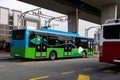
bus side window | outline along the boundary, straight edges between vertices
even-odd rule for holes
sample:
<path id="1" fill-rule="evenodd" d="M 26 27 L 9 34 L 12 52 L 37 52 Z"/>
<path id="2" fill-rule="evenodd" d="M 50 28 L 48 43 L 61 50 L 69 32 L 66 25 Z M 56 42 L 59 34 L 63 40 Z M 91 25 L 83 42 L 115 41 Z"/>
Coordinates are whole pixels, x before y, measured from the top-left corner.
<path id="1" fill-rule="evenodd" d="M 35 33 L 31 33 L 29 37 L 31 39 L 33 39 L 35 37 Z"/>
<path id="2" fill-rule="evenodd" d="M 58 42 L 60 41 L 56 39 L 56 45 L 57 45 L 61 44 Z"/>
<path id="3" fill-rule="evenodd" d="M 42 40 L 43 43 L 47 43 L 48 41 L 47 37 L 45 35 L 44 37 L 43 35 Z"/>

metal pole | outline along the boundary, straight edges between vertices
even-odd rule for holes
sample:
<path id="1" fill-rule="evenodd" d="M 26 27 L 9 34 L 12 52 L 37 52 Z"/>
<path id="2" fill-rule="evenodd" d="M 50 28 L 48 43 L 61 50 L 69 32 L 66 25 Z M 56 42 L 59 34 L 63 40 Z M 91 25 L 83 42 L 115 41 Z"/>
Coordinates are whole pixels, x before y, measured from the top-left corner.
<path id="1" fill-rule="evenodd" d="M 79 25 L 79 11 L 80 10 L 76 9 L 76 30 L 77 28 L 76 33 L 80 32 L 79 31 L 78 29 Z"/>
<path id="2" fill-rule="evenodd" d="M 118 7 L 119 6 L 115 5 L 115 19 L 117 19 Z"/>
<path id="3" fill-rule="evenodd" d="M 95 28 L 102 27 L 100 26 L 96 26 L 94 27 L 90 27 L 86 29 L 85 30 L 85 36 L 88 37 L 88 32 L 90 29 Z"/>
<path id="4" fill-rule="evenodd" d="M 88 36 L 88 32 L 86 28 L 85 29 L 85 36 L 87 37 Z"/>

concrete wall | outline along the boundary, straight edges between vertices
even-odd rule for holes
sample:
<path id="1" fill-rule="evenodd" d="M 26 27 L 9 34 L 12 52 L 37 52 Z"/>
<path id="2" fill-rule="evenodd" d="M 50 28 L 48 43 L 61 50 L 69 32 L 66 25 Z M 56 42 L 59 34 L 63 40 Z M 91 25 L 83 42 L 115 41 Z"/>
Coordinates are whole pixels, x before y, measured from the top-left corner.
<path id="1" fill-rule="evenodd" d="M 79 22 L 78 13 L 79 13 L 77 9 L 76 8 L 76 12 L 75 10 L 74 12 L 69 14 L 68 17 L 68 32 L 73 32 L 78 33 L 78 28 Z"/>
<path id="2" fill-rule="evenodd" d="M 10 10 L 9 8 L 1 7 L 0 5 L 0 40 L 3 40 L 10 41 L 10 39 L 11 33 L 10 35 L 11 31 L 11 30 L 16 29 L 19 27 L 23 28 L 27 28 L 38 29 L 40 28 L 40 19 L 37 17 L 32 15 L 30 16 L 25 17 L 25 25 L 26 23 L 25 27 L 21 27 L 21 24 L 18 20 L 22 12 L 17 10 Z"/>
<path id="3" fill-rule="evenodd" d="M 111 19 L 117 19 L 117 5 L 115 4 L 113 5 L 107 5 L 102 7 L 101 14 L 101 22 L 102 24 L 105 23 L 106 20 Z"/>
<path id="4" fill-rule="evenodd" d="M 9 9 L 8 8 L 0 7 L 0 24 L 8 25 L 8 19 L 9 15 L 8 17 L 9 11 Z"/>

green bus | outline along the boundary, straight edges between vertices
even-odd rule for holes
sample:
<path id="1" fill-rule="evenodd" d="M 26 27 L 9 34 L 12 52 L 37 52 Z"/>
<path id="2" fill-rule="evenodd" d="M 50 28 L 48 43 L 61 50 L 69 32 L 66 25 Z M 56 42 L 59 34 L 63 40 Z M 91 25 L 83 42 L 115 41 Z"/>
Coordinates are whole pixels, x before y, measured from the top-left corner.
<path id="1" fill-rule="evenodd" d="M 59 58 L 77 57 L 84 57 L 84 58 L 88 56 L 92 56 L 93 54 L 93 44 L 94 40 L 91 38 L 86 37 L 82 37 L 79 35 L 75 33 L 70 32 L 66 32 L 54 30 L 49 29 L 45 28 L 43 28 L 39 30 L 24 29 L 20 29 L 12 30 L 11 40 L 10 49 L 10 55 L 16 57 L 32 59 L 49 59 L 53 60 Z"/>

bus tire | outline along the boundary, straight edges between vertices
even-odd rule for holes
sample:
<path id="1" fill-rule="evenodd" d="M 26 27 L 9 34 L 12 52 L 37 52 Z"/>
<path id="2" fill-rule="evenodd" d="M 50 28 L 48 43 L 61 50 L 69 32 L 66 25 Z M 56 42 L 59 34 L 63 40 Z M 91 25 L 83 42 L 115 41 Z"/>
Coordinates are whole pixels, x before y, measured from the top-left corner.
<path id="1" fill-rule="evenodd" d="M 87 56 L 85 51 L 83 51 L 82 54 L 82 58 L 86 58 Z"/>
<path id="2" fill-rule="evenodd" d="M 57 57 L 57 55 L 55 51 L 51 51 L 50 55 L 49 56 L 50 61 L 51 60 L 55 60 Z"/>

